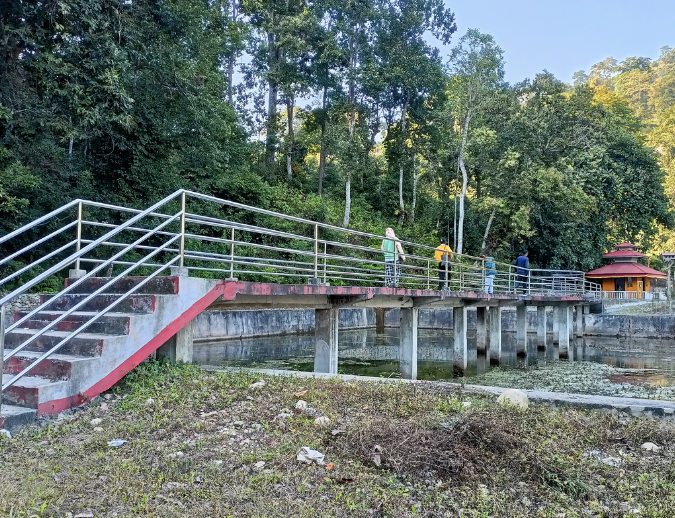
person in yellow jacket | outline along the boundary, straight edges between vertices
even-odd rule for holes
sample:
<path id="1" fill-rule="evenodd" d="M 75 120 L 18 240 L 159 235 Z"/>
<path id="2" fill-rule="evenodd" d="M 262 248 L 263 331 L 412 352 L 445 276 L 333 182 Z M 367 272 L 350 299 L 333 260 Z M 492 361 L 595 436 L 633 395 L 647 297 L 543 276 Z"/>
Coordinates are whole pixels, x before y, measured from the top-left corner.
<path id="1" fill-rule="evenodd" d="M 435 251 L 434 259 L 439 262 L 439 286 L 438 290 L 441 291 L 445 288 L 446 280 L 446 266 L 447 268 L 447 282 L 449 287 L 451 261 L 454 257 L 451 248 L 447 245 L 447 241 L 444 237 L 440 239 L 440 244 Z"/>

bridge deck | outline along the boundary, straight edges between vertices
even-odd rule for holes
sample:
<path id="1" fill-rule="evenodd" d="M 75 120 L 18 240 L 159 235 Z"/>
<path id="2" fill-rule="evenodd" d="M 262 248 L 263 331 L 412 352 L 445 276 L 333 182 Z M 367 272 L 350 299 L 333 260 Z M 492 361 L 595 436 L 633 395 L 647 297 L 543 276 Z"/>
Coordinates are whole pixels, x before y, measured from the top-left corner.
<path id="1" fill-rule="evenodd" d="M 209 307 L 223 309 L 290 308 L 301 308 L 324 309 L 346 307 L 396 308 L 425 307 L 445 307 L 449 308 L 465 306 L 488 307 L 497 307 L 527 305 L 538 306 L 552 306 L 560 304 L 581 304 L 589 302 L 582 294 L 544 294 L 540 293 L 528 295 L 506 294 L 496 294 L 490 295 L 480 292 L 444 292 L 433 290 L 378 287 L 361 287 L 260 283 L 224 280 L 220 282 L 216 288 L 220 293 L 218 299 Z"/>

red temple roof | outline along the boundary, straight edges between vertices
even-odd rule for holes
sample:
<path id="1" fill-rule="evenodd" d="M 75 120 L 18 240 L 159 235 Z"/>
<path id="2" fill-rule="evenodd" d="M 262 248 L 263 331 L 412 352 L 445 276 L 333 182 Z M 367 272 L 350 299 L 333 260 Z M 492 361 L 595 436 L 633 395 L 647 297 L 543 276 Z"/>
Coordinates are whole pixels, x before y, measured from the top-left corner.
<path id="1" fill-rule="evenodd" d="M 620 249 L 624 248 L 629 249 L 633 249 L 638 248 L 638 246 L 628 242 L 625 242 L 615 246 L 614 248 Z"/>
<path id="2" fill-rule="evenodd" d="M 661 278 L 665 278 L 668 276 L 661 272 L 637 263 L 624 262 L 626 263 L 615 263 L 601 267 L 586 273 L 586 278 L 601 278 L 624 277 L 638 277 Z"/>
<path id="3" fill-rule="evenodd" d="M 631 250 L 623 249 L 625 250 L 617 250 L 603 255 L 603 258 L 630 257 L 644 258 L 648 256 L 641 253 Z"/>

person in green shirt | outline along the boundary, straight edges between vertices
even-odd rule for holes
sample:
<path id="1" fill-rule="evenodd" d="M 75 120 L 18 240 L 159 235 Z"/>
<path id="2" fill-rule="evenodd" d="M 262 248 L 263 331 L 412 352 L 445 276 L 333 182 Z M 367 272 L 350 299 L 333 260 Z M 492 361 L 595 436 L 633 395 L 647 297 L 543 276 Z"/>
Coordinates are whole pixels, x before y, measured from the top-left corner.
<path id="1" fill-rule="evenodd" d="M 400 242 L 396 237 L 393 228 L 387 228 L 385 232 L 386 237 L 383 241 L 381 247 L 384 253 L 385 265 L 385 287 L 398 287 L 401 270 L 399 260 L 405 262 L 405 256 Z"/>

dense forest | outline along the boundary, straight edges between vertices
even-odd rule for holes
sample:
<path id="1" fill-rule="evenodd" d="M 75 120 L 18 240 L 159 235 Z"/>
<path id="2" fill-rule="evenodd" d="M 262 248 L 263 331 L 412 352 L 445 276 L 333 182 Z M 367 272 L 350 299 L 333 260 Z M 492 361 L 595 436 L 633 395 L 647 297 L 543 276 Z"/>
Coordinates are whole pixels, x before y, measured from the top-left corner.
<path id="1" fill-rule="evenodd" d="M 113 0 L 45 0 L 38 2 L 0 1 L 0 206 L 3 233 L 77 197 L 143 207 L 182 187 L 220 197 L 379 234 L 392 225 L 400 238 L 432 244 L 446 234 L 455 250 L 476 255 L 484 251 L 509 262 L 522 247 L 528 247 L 533 264 L 542 267 L 588 269 L 598 266 L 606 249 L 623 240 L 634 240 L 646 250 L 675 249 L 671 218 L 675 202 L 675 50 L 664 48 L 660 59 L 630 58 L 620 63 L 611 58 L 576 76 L 571 86 L 545 72 L 512 86 L 504 81 L 505 56 L 494 38 L 475 29 L 458 36 L 454 16 L 441 0 Z M 453 50 L 444 56 L 439 47 L 449 44 Z"/>

